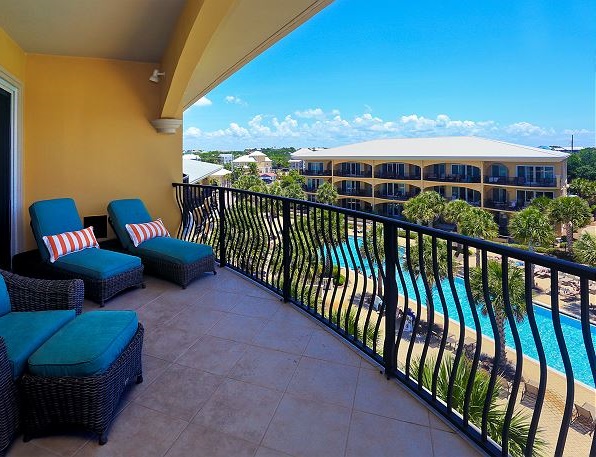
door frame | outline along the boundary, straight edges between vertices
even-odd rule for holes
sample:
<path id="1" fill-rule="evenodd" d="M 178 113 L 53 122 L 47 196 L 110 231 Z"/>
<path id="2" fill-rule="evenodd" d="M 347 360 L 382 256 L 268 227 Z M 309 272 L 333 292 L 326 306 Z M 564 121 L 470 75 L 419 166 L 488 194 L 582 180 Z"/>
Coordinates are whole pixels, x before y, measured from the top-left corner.
<path id="1" fill-rule="evenodd" d="M 11 95 L 11 173 L 11 203 L 10 211 L 11 217 L 11 257 L 23 250 L 24 242 L 23 219 L 23 196 L 22 173 L 23 166 L 22 149 L 22 84 L 2 67 L 0 65 L 0 87 Z"/>

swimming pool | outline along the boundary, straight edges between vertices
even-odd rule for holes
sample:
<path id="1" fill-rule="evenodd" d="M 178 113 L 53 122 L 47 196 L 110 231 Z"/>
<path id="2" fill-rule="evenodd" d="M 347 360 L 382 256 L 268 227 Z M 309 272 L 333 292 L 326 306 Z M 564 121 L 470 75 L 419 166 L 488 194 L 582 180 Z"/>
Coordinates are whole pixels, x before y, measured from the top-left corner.
<path id="1" fill-rule="evenodd" d="M 596 387 L 592 376 L 579 320 L 565 315 L 561 315 L 561 325 L 572 366 L 574 378 L 591 387 Z M 534 311 L 537 326 L 539 330 L 548 366 L 560 372 L 565 373 L 563 362 L 556 339 L 551 311 L 544 307 L 536 304 Z M 538 354 L 528 319 L 517 324 L 523 354 L 538 361 Z M 458 277 L 455 281 L 455 289 L 461 305 L 465 325 L 471 329 L 475 329 L 471 307 L 466 294 L 464 280 Z M 449 318 L 459 323 L 459 318 L 456 305 L 448 279 L 441 282 Z M 353 270 L 357 266 L 369 276 L 372 272 L 369 265 L 359 265 L 357 259 L 354 240 L 350 239 L 348 243 L 354 255 L 356 263 L 352 262 L 346 250 L 347 245 L 343 246 L 348 258 L 347 267 Z M 486 336 L 494 339 L 490 319 L 478 312 L 482 333 Z M 414 284 L 408 272 L 404 269 L 404 282 L 409 298 L 415 300 Z M 432 292 L 435 311 L 439 314 L 444 314 L 437 287 L 433 287 Z M 416 281 L 423 305 L 427 301 L 422 279 Z M 514 340 L 508 325 L 506 331 L 506 345 L 514 349 Z M 337 258 L 333 262 L 342 267 L 346 266 L 341 253 L 341 248 L 336 248 Z M 397 275 L 398 293 L 403 296 L 404 285 Z M 596 326 L 590 325 L 593 344 L 596 342 Z M 399 253 L 400 257 L 406 252 L 402 246 Z"/>

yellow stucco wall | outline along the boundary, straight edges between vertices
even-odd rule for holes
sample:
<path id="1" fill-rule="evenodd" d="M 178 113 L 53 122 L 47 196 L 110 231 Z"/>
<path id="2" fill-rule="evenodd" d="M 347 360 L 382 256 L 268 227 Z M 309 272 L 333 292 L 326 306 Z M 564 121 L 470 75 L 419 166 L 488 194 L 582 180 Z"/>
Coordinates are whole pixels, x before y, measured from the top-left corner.
<path id="1" fill-rule="evenodd" d="M 25 227 L 29 225 L 28 206 L 36 200 L 60 197 L 72 197 L 76 202 L 81 216 L 106 214 L 106 206 L 113 198 L 142 197 L 153 217 L 162 217 L 169 230 L 176 230 L 179 218 L 170 183 L 181 181 L 182 171 L 181 155 L 183 134 L 166 135 L 157 133 L 148 121 L 158 117 L 160 98 L 160 86 L 147 80 L 156 64 L 81 58 L 28 55 L 26 63 L 24 109 L 24 167 L 23 178 Z M 26 249 L 35 247 L 30 231 L 26 229 Z"/>
<path id="2" fill-rule="evenodd" d="M 26 56 L 22 49 L 0 28 L 0 66 L 13 77 L 18 80 L 22 81 L 24 78 L 26 63 Z"/>

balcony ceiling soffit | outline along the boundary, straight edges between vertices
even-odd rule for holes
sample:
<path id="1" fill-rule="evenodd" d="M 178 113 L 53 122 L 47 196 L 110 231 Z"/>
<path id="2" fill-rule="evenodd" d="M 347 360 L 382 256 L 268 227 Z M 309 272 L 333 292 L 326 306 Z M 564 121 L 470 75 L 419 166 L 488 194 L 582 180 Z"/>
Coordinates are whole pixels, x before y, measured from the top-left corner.
<path id="1" fill-rule="evenodd" d="M 186 0 L 79 0 L 0 0 L 0 25 L 19 45 L 27 53 L 101 58 L 149 62 L 159 62 L 167 45 L 171 33 Z"/>

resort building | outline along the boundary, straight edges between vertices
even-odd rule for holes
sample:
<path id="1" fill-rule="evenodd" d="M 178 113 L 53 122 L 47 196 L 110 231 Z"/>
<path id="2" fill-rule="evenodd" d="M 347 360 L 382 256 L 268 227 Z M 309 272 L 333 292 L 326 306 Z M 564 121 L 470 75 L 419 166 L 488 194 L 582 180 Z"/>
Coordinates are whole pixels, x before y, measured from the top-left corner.
<path id="1" fill-rule="evenodd" d="M 240 156 L 232 161 L 232 166 L 237 166 L 248 167 L 251 163 L 255 163 L 257 167 L 259 174 L 270 173 L 272 168 L 272 162 L 267 155 L 258 150 L 257 150 L 247 155 Z"/>
<path id="2" fill-rule="evenodd" d="M 338 206 L 372 212 L 392 217 L 400 217 L 404 202 L 424 190 L 434 190 L 448 199 L 462 199 L 473 205 L 493 211 L 500 226 L 505 227 L 510 214 L 527 206 L 534 198 L 542 196 L 552 198 L 565 194 L 567 182 L 567 153 L 542 149 L 476 137 L 440 137 L 430 138 L 383 139 L 316 151 L 304 150 L 297 151 L 292 157 L 304 161 L 303 173 L 307 179 L 305 187 L 310 200 L 314 200 L 317 189 L 325 181 L 331 182 L 337 189 L 339 196 Z"/>
<path id="3" fill-rule="evenodd" d="M 183 158 L 183 174 L 185 182 L 192 184 L 213 184 L 215 183 L 220 186 L 229 186 L 231 171 L 224 169 L 222 165 L 214 164 L 193 159 L 185 155 Z"/>

